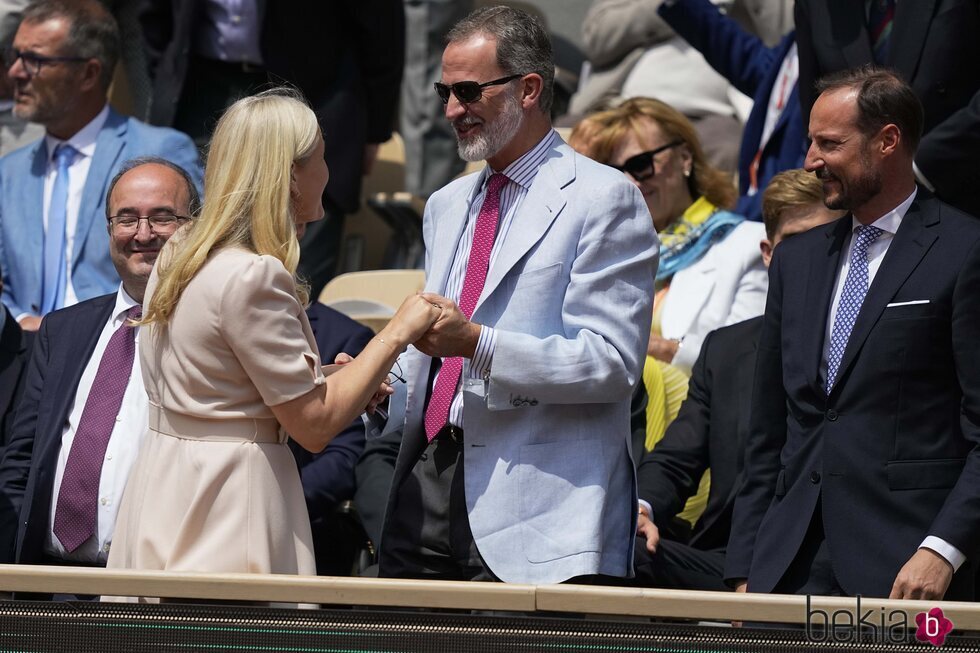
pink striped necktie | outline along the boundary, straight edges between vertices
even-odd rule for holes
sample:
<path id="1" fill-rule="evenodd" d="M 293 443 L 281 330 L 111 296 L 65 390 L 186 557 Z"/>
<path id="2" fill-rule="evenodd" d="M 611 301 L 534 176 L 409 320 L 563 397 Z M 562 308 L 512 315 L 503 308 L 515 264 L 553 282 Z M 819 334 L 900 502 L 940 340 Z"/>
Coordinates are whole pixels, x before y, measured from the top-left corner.
<path id="1" fill-rule="evenodd" d="M 461 312 L 470 320 L 485 284 L 491 253 L 493 248 L 499 220 L 501 188 L 510 180 L 502 173 L 495 173 L 490 178 L 484 200 L 477 219 L 462 289 L 458 305 Z M 447 422 L 450 408 L 459 382 L 463 365 L 463 357 L 450 357 L 443 360 L 425 415 L 425 429 L 428 442 L 432 441 Z"/>
<path id="2" fill-rule="evenodd" d="M 103 354 L 71 445 L 57 500 L 53 532 L 68 553 L 73 552 L 97 532 L 97 507 L 102 464 L 110 437 L 120 411 L 123 399 L 132 371 L 135 352 L 136 328 L 128 321 L 140 319 L 142 307 L 138 305 L 129 309 L 123 323 L 112 335 Z"/>

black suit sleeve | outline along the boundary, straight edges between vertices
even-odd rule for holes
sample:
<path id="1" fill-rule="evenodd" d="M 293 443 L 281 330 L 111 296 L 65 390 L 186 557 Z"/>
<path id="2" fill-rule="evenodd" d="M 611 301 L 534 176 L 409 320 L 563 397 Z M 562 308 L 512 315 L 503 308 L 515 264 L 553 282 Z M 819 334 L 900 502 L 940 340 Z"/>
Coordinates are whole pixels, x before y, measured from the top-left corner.
<path id="1" fill-rule="evenodd" d="M 30 471 L 39 411 L 39 404 L 48 366 L 48 320 L 44 320 L 36 337 L 29 361 L 23 393 L 13 419 L 8 443 L 0 463 L 0 562 L 7 563 L 13 562 L 21 508 Z"/>
<path id="2" fill-rule="evenodd" d="M 142 29 L 147 62 L 148 73 L 151 79 L 155 79 L 157 69 L 163 57 L 165 50 L 172 40 L 174 28 L 173 11 L 173 0 L 143 0 L 143 8 L 140 14 L 140 22 Z"/>
<path id="3" fill-rule="evenodd" d="M 812 29 L 809 18 L 808 0 L 797 0 L 794 7 L 794 14 L 799 62 L 798 93 L 804 127 L 804 133 L 808 133 L 809 115 L 817 96 L 815 85 L 819 77 L 819 69 L 813 39 Z"/>
<path id="4" fill-rule="evenodd" d="M 952 338 L 955 369 L 963 393 L 960 423 L 963 436 L 972 446 L 958 480 L 929 529 L 929 534 L 949 542 L 970 559 L 980 554 L 980 436 L 980 243 L 976 243 L 964 263 L 953 292 L 952 327 Z"/>
<path id="5" fill-rule="evenodd" d="M 937 195 L 945 201 L 976 215 L 980 208 L 977 204 L 977 189 L 980 185 L 980 168 L 977 164 L 977 154 L 980 150 L 980 92 L 977 92 L 967 105 L 955 112 L 924 135 L 915 156 L 915 162 L 925 179 L 934 186 Z"/>
<path id="6" fill-rule="evenodd" d="M 398 106 L 405 54 L 405 14 L 402 0 L 350 0 L 345 3 L 352 20 L 348 27 L 354 33 L 355 55 L 366 97 L 364 108 L 366 112 L 366 143 L 383 143 L 391 137 Z"/>
<path id="7" fill-rule="evenodd" d="M 392 480 L 401 442 L 402 434 L 401 429 L 394 429 L 382 437 L 371 439 L 367 444 L 356 468 L 356 488 L 354 503 L 364 528 L 372 542 L 379 545 Z"/>
<path id="8" fill-rule="evenodd" d="M 780 256 L 786 252 L 786 247 L 775 250 L 769 273 L 769 290 L 758 349 L 753 389 L 749 432 L 745 450 L 744 480 L 737 496 L 733 513 L 731 533 L 727 547 L 724 578 L 728 581 L 747 578 L 751 562 L 757 532 L 772 500 L 781 466 L 780 455 L 786 440 L 787 409 L 782 376 L 781 333 L 782 286 Z"/>
<path id="9" fill-rule="evenodd" d="M 675 515 L 682 510 L 688 498 L 695 494 L 703 474 L 709 465 L 709 444 L 711 393 L 710 371 L 706 363 L 712 340 L 712 333 L 705 340 L 698 358 L 693 368 L 687 397 L 681 406 L 678 414 L 654 449 L 644 456 L 637 473 L 639 497 L 651 504 L 655 522 L 660 526 L 667 526 Z"/>

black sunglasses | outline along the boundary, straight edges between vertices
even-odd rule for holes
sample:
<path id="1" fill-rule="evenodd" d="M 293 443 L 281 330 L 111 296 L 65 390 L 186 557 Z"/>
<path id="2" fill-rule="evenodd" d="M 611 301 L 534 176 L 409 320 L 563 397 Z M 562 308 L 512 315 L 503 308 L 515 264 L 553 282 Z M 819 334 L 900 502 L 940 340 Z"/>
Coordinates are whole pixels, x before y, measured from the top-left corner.
<path id="1" fill-rule="evenodd" d="M 463 81 L 448 85 L 438 82 L 434 83 L 434 87 L 439 97 L 444 104 L 447 104 L 450 96 L 451 91 L 461 104 L 466 104 L 478 101 L 482 96 L 482 89 L 489 86 L 502 85 L 524 76 L 523 74 L 515 74 L 484 83 L 480 83 L 473 81 Z"/>
<path id="2" fill-rule="evenodd" d="M 644 152 L 633 156 L 629 158 L 620 166 L 612 165 L 611 167 L 629 174 L 637 181 L 643 181 L 655 176 L 654 157 L 661 152 L 683 144 L 683 141 L 678 140 L 649 151 Z"/>

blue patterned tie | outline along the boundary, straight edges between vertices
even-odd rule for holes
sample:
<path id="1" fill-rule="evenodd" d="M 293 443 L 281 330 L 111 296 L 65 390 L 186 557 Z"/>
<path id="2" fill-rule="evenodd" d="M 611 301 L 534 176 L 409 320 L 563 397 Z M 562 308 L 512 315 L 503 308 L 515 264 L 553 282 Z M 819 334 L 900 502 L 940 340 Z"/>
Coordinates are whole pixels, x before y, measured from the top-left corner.
<path id="1" fill-rule="evenodd" d="M 67 269 L 66 254 L 67 238 L 66 231 L 69 182 L 69 168 L 77 151 L 65 142 L 55 147 L 54 156 L 57 172 L 52 191 L 48 214 L 48 222 L 44 240 L 44 247 L 41 316 L 63 307 L 67 283 Z"/>
<path id="2" fill-rule="evenodd" d="M 847 343 L 869 288 L 869 271 L 868 248 L 884 231 L 874 226 L 866 225 L 857 228 L 850 259 L 850 263 L 837 309 L 831 336 L 831 342 L 827 359 L 827 372 L 826 391 L 829 396 L 835 382 Z"/>

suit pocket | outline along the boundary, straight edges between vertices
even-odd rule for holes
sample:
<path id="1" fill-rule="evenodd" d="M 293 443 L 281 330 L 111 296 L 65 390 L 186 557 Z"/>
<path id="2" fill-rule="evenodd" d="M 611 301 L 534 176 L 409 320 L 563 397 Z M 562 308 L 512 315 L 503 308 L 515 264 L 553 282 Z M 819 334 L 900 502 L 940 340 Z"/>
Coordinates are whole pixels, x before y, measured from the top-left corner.
<path id="1" fill-rule="evenodd" d="M 535 286 L 554 282 L 558 277 L 562 268 L 562 263 L 558 262 L 547 266 L 530 270 L 524 270 L 516 279 L 514 286 L 515 291 L 524 289 Z"/>
<path id="2" fill-rule="evenodd" d="M 959 478 L 965 464 L 965 458 L 925 460 L 911 461 L 894 461 L 886 463 L 886 473 L 889 490 L 942 489 L 952 488 Z"/>
<path id="3" fill-rule="evenodd" d="M 926 318 L 936 316 L 936 307 L 932 302 L 921 304 L 904 304 L 886 307 L 881 316 L 881 320 L 903 319 Z"/>
<path id="4" fill-rule="evenodd" d="M 546 562 L 582 553 L 599 551 L 602 534 L 602 512 L 606 490 L 603 481 L 607 476 L 602 446 L 598 440 L 568 440 L 568 441 L 522 446 L 520 452 L 520 464 L 517 471 L 520 495 L 520 513 L 523 548 L 530 563 Z"/>

